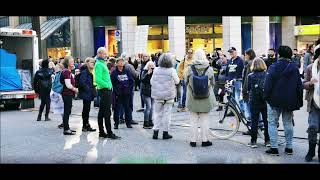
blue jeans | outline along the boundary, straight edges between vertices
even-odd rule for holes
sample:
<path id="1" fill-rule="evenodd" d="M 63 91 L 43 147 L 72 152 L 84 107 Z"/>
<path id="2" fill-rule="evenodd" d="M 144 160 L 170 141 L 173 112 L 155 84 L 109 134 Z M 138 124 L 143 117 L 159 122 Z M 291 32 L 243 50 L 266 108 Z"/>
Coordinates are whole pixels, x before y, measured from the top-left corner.
<path id="1" fill-rule="evenodd" d="M 153 120 L 152 115 L 153 117 L 153 112 L 154 100 L 153 98 L 143 95 L 142 96 L 144 101 L 146 105 L 146 107 L 144 111 L 144 121 L 149 121 L 149 122 Z"/>
<path id="2" fill-rule="evenodd" d="M 311 111 L 309 112 L 308 123 L 309 126 L 307 131 L 308 135 L 308 139 L 310 143 L 316 144 L 317 142 L 317 133 L 319 133 L 320 131 L 320 109 L 316 109 L 312 103 L 311 107 Z"/>
<path id="3" fill-rule="evenodd" d="M 182 107 L 181 96 L 181 84 L 180 83 L 176 86 L 177 94 L 177 98 L 176 96 L 178 104 L 178 108 L 181 108 Z"/>
<path id="4" fill-rule="evenodd" d="M 114 113 L 114 120 L 115 124 L 119 124 L 119 116 L 121 107 L 122 107 L 124 111 L 126 124 L 131 124 L 132 120 L 132 112 L 130 107 L 129 104 L 130 95 L 121 95 L 116 98 Z"/>
<path id="5" fill-rule="evenodd" d="M 272 107 L 268 104 L 267 103 L 268 119 L 268 130 L 270 138 L 270 143 L 272 148 L 278 148 L 278 131 L 277 127 L 279 120 L 280 115 L 282 114 L 282 119 L 284 128 L 286 143 L 286 148 L 292 148 L 293 132 L 293 112 L 291 111 L 285 111 L 280 108 Z"/>
<path id="6" fill-rule="evenodd" d="M 240 102 L 240 107 L 242 111 L 243 111 L 245 116 L 248 121 L 248 122 L 251 122 L 251 117 L 250 107 L 250 103 L 246 101 L 242 100 Z M 251 123 L 248 124 L 250 125 L 248 126 L 251 126 Z"/>
<path id="7" fill-rule="evenodd" d="M 186 97 L 187 89 L 186 83 L 184 79 L 183 81 L 182 79 L 181 84 L 183 88 L 183 92 L 182 97 L 181 101 L 182 99 L 181 107 L 184 108 L 185 108 Z"/>
<path id="8" fill-rule="evenodd" d="M 233 81 L 234 85 L 234 96 L 235 100 L 241 109 L 240 100 L 241 86 L 241 81 L 239 80 L 235 80 Z"/>
<path id="9" fill-rule="evenodd" d="M 145 106 L 143 105 L 145 105 L 143 99 L 142 95 L 142 91 L 140 87 L 140 90 L 139 89 L 140 93 L 141 102 L 141 106 L 142 110 Z M 141 88 L 142 86 L 142 82 L 140 82 L 140 86 Z"/>

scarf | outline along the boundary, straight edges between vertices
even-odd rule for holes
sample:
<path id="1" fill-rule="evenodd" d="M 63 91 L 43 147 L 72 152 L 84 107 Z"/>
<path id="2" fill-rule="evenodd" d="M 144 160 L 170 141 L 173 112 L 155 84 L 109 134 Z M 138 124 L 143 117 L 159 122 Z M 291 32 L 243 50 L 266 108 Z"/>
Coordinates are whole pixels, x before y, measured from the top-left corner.
<path id="1" fill-rule="evenodd" d="M 317 73 L 318 65 L 319 58 L 317 59 L 316 59 L 312 66 L 312 78 L 316 79 L 317 81 L 314 85 L 314 92 L 313 97 L 314 101 L 318 108 L 320 108 L 320 81 L 319 83 L 320 79 L 320 71 L 318 72 Z"/>

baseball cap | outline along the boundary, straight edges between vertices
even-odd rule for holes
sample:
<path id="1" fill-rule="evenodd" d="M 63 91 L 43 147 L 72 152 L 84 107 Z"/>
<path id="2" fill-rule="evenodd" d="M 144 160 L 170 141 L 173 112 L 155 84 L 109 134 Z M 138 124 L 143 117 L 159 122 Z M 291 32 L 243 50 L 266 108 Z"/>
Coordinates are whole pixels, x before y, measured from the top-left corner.
<path id="1" fill-rule="evenodd" d="M 236 48 L 235 47 L 232 47 L 227 51 L 230 52 L 236 51 Z"/>

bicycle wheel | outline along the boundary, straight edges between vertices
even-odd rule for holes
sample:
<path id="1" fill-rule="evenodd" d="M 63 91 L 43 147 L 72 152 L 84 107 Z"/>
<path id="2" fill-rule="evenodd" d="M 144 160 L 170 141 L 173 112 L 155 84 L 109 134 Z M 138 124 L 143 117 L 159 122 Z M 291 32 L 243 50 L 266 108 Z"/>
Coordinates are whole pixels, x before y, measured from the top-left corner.
<path id="1" fill-rule="evenodd" d="M 237 132 L 239 130 L 240 122 L 238 115 L 233 107 L 229 106 L 224 106 L 223 110 L 221 111 L 211 111 L 210 114 L 209 127 L 209 131 L 212 136 L 217 138 L 220 139 L 227 139 L 233 137 Z M 233 116 L 227 116 L 224 118 L 225 113 L 229 114 L 233 112 Z"/>

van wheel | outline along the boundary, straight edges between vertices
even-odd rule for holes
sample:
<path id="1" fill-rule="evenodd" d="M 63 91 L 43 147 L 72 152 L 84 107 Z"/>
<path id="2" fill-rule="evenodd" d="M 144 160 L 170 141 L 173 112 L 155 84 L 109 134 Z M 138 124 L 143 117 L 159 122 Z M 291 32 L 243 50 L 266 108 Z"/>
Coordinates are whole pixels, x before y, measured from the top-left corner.
<path id="1" fill-rule="evenodd" d="M 20 102 L 10 102 L 12 103 L 8 103 L 4 104 L 5 109 L 10 110 L 18 110 L 20 106 Z"/>

